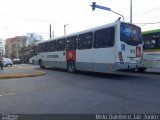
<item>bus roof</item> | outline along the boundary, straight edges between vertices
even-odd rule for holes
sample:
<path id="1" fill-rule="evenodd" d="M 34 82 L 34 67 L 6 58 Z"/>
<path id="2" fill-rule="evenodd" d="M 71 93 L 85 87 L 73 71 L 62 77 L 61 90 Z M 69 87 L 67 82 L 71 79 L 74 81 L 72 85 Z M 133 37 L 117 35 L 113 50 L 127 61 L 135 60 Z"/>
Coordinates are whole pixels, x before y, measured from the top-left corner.
<path id="1" fill-rule="evenodd" d="M 104 29 L 102 28 L 114 26 L 118 23 L 117 22 L 121 23 L 125 23 L 130 24 L 129 22 L 119 21 L 121 20 L 117 20 L 111 23 L 106 24 L 91 28 L 77 32 L 66 35 L 61 36 L 54 38 L 43 41 L 38 42 L 38 44 L 48 42 L 59 39 L 68 37 L 73 36 L 79 34 L 83 34 L 83 33 L 92 31 L 93 32 L 99 29 Z M 134 25 L 138 27 L 140 27 L 134 24 L 132 25 Z"/>
<path id="2" fill-rule="evenodd" d="M 160 32 L 160 29 L 153 29 L 155 30 L 151 30 L 142 32 L 143 36 L 145 34 L 147 34 L 153 33 Z"/>

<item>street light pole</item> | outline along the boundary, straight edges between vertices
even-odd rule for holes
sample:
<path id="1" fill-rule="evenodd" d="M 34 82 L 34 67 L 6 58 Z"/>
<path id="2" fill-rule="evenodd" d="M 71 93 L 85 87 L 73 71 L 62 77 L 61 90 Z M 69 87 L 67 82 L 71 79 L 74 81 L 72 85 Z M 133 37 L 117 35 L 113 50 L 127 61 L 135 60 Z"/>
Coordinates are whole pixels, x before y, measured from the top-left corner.
<path id="1" fill-rule="evenodd" d="M 70 24 L 65 24 L 64 27 L 64 35 L 66 35 L 66 26 Z"/>
<path id="2" fill-rule="evenodd" d="M 111 12 L 112 12 L 119 15 L 123 18 L 123 22 L 125 20 L 123 15 L 120 14 L 116 12 L 111 10 Z"/>

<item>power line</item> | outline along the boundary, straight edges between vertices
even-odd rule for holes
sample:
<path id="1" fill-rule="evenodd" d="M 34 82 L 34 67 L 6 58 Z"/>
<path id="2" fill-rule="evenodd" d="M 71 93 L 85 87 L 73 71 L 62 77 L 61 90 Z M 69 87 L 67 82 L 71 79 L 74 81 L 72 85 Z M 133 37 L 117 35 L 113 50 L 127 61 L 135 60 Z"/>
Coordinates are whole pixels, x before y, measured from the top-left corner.
<path id="1" fill-rule="evenodd" d="M 143 24 L 139 26 L 142 26 L 152 24 L 159 24 L 160 22 L 155 22 L 151 23 L 133 23 L 136 24 Z"/>
<path id="2" fill-rule="evenodd" d="M 13 14 L 8 13 L 4 12 L 1 12 L 0 10 L 0 13 L 4 16 L 10 17 L 16 19 L 24 21 L 32 22 L 37 23 L 37 22 L 44 23 L 51 23 L 55 24 L 59 23 L 59 21 L 55 21 L 41 18 L 30 17 L 24 16 Z"/>
<path id="3" fill-rule="evenodd" d="M 142 16 L 148 14 L 154 13 L 160 11 L 160 6 L 156 7 L 149 9 L 145 12 L 141 13 L 133 13 L 133 17 L 135 18 L 137 16 Z M 155 18 L 159 17 L 159 13 L 156 13 L 156 14 L 152 14 L 152 16 L 154 15 L 154 17 L 152 17 L 150 16 L 148 17 Z M 131 17 L 128 15 L 126 15 L 125 18 L 127 18 L 127 19 Z M 156 16 L 155 17 L 155 15 L 156 15 Z"/>

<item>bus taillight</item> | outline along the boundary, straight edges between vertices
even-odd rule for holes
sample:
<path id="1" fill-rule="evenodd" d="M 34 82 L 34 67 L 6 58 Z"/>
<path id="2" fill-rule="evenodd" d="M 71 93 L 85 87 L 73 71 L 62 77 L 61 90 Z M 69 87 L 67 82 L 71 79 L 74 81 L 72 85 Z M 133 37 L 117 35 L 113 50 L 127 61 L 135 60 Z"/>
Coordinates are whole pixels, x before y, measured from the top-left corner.
<path id="1" fill-rule="evenodd" d="M 118 53 L 119 60 L 122 64 L 123 63 L 123 59 L 122 52 L 120 50 Z"/>

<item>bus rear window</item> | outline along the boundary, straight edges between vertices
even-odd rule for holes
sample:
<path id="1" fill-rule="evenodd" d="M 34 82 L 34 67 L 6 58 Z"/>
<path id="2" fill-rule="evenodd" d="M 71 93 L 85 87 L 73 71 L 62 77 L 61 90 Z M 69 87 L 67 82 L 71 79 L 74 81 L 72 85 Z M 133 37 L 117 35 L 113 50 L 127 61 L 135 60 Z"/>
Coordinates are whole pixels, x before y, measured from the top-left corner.
<path id="1" fill-rule="evenodd" d="M 125 23 L 121 23 L 120 30 L 120 40 L 126 43 L 126 44 L 135 46 L 139 44 L 142 44 L 142 40 L 141 29 L 138 27 L 137 26 Z"/>

